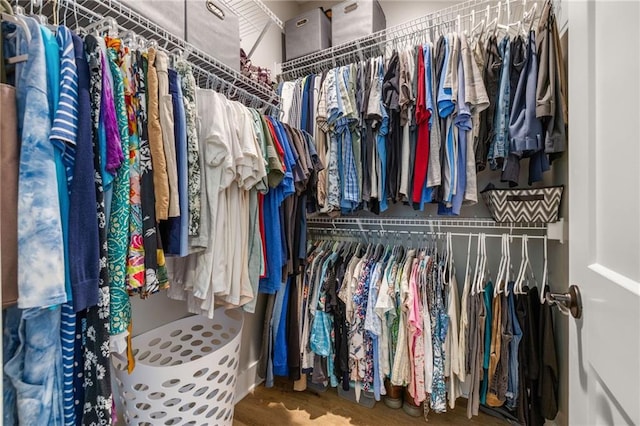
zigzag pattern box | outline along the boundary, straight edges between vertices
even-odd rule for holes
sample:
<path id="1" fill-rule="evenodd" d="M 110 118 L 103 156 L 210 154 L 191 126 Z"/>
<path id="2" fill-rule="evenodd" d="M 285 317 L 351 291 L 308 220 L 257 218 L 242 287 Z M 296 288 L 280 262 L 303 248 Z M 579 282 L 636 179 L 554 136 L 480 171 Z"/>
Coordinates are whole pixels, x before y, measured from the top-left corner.
<path id="1" fill-rule="evenodd" d="M 483 198 L 490 211 L 492 216 L 496 222 L 519 223 L 549 223 L 558 221 L 559 212 L 564 186 L 555 186 L 531 189 L 500 189 L 489 186 L 481 192 Z"/>

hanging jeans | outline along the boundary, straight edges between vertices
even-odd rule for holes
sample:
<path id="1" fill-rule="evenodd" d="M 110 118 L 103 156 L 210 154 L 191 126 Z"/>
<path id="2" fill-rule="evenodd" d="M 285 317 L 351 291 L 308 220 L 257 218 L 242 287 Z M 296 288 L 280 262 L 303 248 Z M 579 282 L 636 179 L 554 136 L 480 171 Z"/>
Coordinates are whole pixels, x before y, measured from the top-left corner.
<path id="1" fill-rule="evenodd" d="M 169 93 L 172 100 L 177 177 L 179 208 L 179 215 L 170 218 L 165 222 L 161 222 L 161 234 L 166 254 L 181 256 L 186 256 L 188 252 L 188 185 L 187 181 L 188 177 L 187 164 L 187 134 L 186 119 L 182 94 L 178 75 L 176 71 L 168 69 Z"/>
<path id="2" fill-rule="evenodd" d="M 3 421 L 5 425 L 63 425 L 62 375 L 60 334 L 61 318 L 61 311 L 59 306 L 47 308 L 34 308 L 23 310 L 16 308 L 9 308 L 5 316 L 3 357 L 5 361 L 4 368 L 4 416 Z"/>

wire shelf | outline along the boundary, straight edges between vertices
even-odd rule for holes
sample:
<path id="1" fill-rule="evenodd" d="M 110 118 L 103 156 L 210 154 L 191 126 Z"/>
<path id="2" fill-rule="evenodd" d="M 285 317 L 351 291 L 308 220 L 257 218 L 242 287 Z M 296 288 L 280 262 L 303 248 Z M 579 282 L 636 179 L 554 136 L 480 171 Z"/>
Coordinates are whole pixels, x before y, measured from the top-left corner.
<path id="1" fill-rule="evenodd" d="M 443 219 L 434 217 L 420 218 L 347 218 L 309 217 L 306 224 L 315 228 L 338 229 L 366 229 L 364 228 L 386 230 L 397 228 L 425 228 L 431 230 L 436 230 L 456 228 L 479 229 L 496 229 L 504 231 L 535 231 L 546 232 L 547 228 L 547 224 L 543 223 L 508 223 L 496 222 L 492 219 L 488 218 L 459 218 Z"/>
<path id="2" fill-rule="evenodd" d="M 529 239 L 540 240 L 549 238 L 547 223 L 500 223 L 488 218 L 455 218 L 445 219 L 430 217 L 417 219 L 413 218 L 351 218 L 308 217 L 307 222 L 307 229 L 311 240 L 356 240 L 375 241 L 404 240 L 411 241 L 415 238 L 419 241 L 427 236 L 436 237 L 443 237 L 447 235 L 466 238 L 483 236 L 490 238 L 500 238 L 504 234 L 508 234 L 511 239 L 521 239 L 525 237 Z"/>
<path id="3" fill-rule="evenodd" d="M 499 7 L 493 0 L 468 0 L 468 1 L 451 6 L 398 25 L 390 27 L 359 39 L 316 52 L 302 57 L 283 62 L 281 66 L 281 79 L 290 80 L 310 74 L 314 72 L 318 73 L 330 68 L 381 55 L 388 55 L 392 49 L 400 47 L 402 43 L 413 42 L 412 46 L 430 39 L 435 42 L 435 34 L 456 30 L 458 20 L 462 26 L 468 26 L 474 16 L 476 24 L 483 19 L 488 11 L 494 17 L 499 8 L 509 8 L 512 16 L 516 13 L 523 13 L 522 2 L 511 0 L 501 2 Z"/>
<path id="4" fill-rule="evenodd" d="M 271 89 L 249 79 L 234 69 L 226 65 L 172 33 L 166 30 L 117 0 L 59 0 L 60 21 L 73 29 L 75 25 L 83 27 L 107 17 L 113 17 L 122 31 L 128 30 L 148 40 L 156 40 L 160 48 L 168 52 L 179 50 L 185 53 L 186 58 L 193 66 L 199 87 L 204 87 L 212 80 L 224 83 L 230 94 L 236 94 L 249 99 L 252 103 L 268 109 L 277 109 L 280 102 L 279 96 Z M 53 10 L 51 4 L 47 3 L 41 12 L 47 16 L 52 16 Z M 32 3 L 28 0 L 20 0 L 16 2 L 26 10 Z"/>
<path id="5" fill-rule="evenodd" d="M 245 38 L 257 32 L 262 31 L 265 26 L 271 23 L 275 23 L 282 32 L 284 27 L 283 22 L 264 4 L 262 0 L 220 0 L 223 4 L 239 17 L 240 23 L 240 35 L 241 39 Z"/>

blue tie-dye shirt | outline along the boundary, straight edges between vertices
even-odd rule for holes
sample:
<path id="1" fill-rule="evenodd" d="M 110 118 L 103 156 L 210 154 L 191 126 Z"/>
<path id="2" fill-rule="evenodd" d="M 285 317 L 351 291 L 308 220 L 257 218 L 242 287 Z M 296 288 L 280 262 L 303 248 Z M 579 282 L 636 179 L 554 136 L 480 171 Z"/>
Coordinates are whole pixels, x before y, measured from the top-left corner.
<path id="1" fill-rule="evenodd" d="M 18 33 L 16 50 L 19 54 L 28 53 L 28 60 L 21 68 L 17 77 L 17 99 L 21 147 L 19 171 L 18 230 L 18 279 L 19 297 L 18 304 L 20 308 L 30 308 L 48 306 L 66 302 L 64 257 L 63 250 L 63 241 L 53 145 L 49 142 L 51 126 L 51 110 L 47 82 L 47 70 L 43 40 L 39 26 L 35 19 L 23 17 L 31 33 L 31 41 L 27 43 L 21 28 L 17 28 Z"/>

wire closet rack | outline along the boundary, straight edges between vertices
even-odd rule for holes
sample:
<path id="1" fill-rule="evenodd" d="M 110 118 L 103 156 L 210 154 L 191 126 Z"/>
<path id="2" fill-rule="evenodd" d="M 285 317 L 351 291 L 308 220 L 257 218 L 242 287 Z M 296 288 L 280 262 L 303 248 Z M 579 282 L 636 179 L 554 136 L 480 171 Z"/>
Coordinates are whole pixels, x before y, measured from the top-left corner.
<path id="1" fill-rule="evenodd" d="M 508 22 L 514 16 L 519 16 L 528 8 L 525 0 L 505 0 L 497 2 L 493 0 L 468 0 L 414 19 L 410 21 L 384 29 L 362 38 L 326 49 L 298 58 L 282 62 L 280 77 L 284 80 L 291 80 L 338 66 L 344 65 L 381 55 L 389 55 L 394 49 L 408 45 L 413 46 L 428 40 L 435 42 L 437 35 L 450 31 L 470 30 L 473 23 L 478 23 L 482 20 L 492 20 L 500 11 Z"/>
<path id="2" fill-rule="evenodd" d="M 347 238 L 352 237 L 368 239 L 382 238 L 387 239 L 392 236 L 399 238 L 404 238 L 431 236 L 443 236 L 449 233 L 455 236 L 463 236 L 468 237 L 470 233 L 474 235 L 483 234 L 491 238 L 508 234 L 513 238 L 521 238 L 525 235 L 530 239 L 555 239 L 548 236 L 548 225 L 544 223 L 500 223 L 487 218 L 450 218 L 446 219 L 434 217 L 416 218 L 390 218 L 384 217 L 378 218 L 346 217 L 334 218 L 321 216 L 307 217 L 307 229 L 312 236 L 328 235 L 332 238 Z"/>
<path id="3" fill-rule="evenodd" d="M 249 36 L 257 32 L 262 32 L 264 28 L 274 24 L 282 31 L 284 27 L 283 23 L 274 12 L 267 7 L 262 0 L 221 0 L 233 13 L 239 17 L 240 23 L 240 35 L 241 39 Z"/>
<path id="4" fill-rule="evenodd" d="M 84 27 L 108 17 L 114 18 L 120 31 L 130 31 L 147 40 L 154 40 L 158 43 L 158 47 L 168 52 L 181 51 L 184 58 L 192 65 L 197 83 L 201 87 L 211 87 L 225 92 L 228 96 L 269 112 L 278 109 L 280 101 L 279 96 L 269 88 L 249 79 L 234 69 L 228 66 L 177 36 L 166 30 L 142 15 L 116 0 L 57 0 L 60 22 L 72 28 L 77 27 Z M 52 18 L 54 12 L 52 1 L 38 0 L 43 3 L 42 7 L 35 7 L 33 11 Z M 33 6 L 33 0 L 12 0 L 12 4 L 17 4 L 29 12 Z"/>

